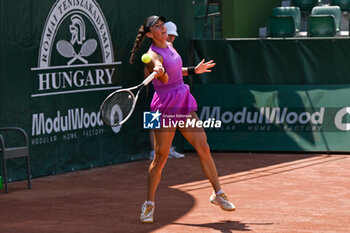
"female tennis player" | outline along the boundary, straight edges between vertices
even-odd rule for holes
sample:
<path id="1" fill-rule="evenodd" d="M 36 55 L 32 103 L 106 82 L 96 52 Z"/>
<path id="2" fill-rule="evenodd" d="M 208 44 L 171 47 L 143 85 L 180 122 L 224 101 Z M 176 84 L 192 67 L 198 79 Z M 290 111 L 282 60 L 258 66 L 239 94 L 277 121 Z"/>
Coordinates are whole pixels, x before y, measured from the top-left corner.
<path id="1" fill-rule="evenodd" d="M 170 116 L 188 116 L 198 120 L 198 116 L 195 112 L 197 109 L 197 104 L 194 98 L 191 94 L 188 85 L 184 84 L 183 80 L 183 76 L 211 72 L 210 68 L 216 65 L 213 61 L 205 62 L 204 58 L 196 67 L 182 67 L 182 60 L 180 56 L 170 43 L 166 41 L 167 35 L 167 30 L 164 24 L 166 19 L 162 16 L 151 16 L 146 19 L 139 29 L 131 52 L 130 63 L 132 63 L 136 52 L 141 46 L 145 37 L 151 38 L 152 44 L 148 52 L 152 59 L 146 66 L 150 72 L 157 71 L 157 78 L 152 81 L 155 91 L 151 104 L 151 111 L 155 111 L 159 110 L 163 115 Z M 154 130 L 155 140 L 155 155 L 148 171 L 148 187 L 147 200 L 143 203 L 140 217 L 141 223 L 152 223 L 154 219 L 155 199 L 155 193 L 161 178 L 162 170 L 166 162 L 175 133 L 176 127 L 170 128 L 162 128 Z M 227 198 L 221 189 L 215 164 L 212 158 L 206 135 L 203 128 L 179 128 L 181 132 L 186 139 L 196 150 L 199 156 L 202 169 L 204 173 L 209 180 L 214 190 L 213 194 L 209 198 L 210 202 L 221 207 L 223 210 L 234 211 L 235 207 Z"/>

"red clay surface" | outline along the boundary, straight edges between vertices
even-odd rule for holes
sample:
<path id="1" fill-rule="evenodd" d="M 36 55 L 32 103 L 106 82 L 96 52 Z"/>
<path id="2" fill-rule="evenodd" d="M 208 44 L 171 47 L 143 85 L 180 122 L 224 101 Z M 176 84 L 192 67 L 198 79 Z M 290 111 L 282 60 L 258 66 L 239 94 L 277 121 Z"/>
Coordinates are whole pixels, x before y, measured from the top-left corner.
<path id="1" fill-rule="evenodd" d="M 27 190 L 25 181 L 9 183 L 9 194 L 5 194 L 3 189 L 0 193 L 0 233 L 66 233 L 159 232 L 164 233 L 189 232 L 193 233 L 214 232 L 276 232 L 280 233 L 299 232 L 350 232 L 350 155 L 288 154 L 252 154 L 230 153 L 214 153 L 213 157 L 217 165 L 223 189 L 238 209 L 234 212 L 226 212 L 209 203 L 208 199 L 212 191 L 200 168 L 199 159 L 195 154 L 188 154 L 182 159 L 168 159 L 157 194 L 155 224 L 139 224 L 140 209 L 146 194 L 146 185 L 147 171 L 150 161 L 146 160 L 47 177 L 32 179 L 33 190 Z"/>

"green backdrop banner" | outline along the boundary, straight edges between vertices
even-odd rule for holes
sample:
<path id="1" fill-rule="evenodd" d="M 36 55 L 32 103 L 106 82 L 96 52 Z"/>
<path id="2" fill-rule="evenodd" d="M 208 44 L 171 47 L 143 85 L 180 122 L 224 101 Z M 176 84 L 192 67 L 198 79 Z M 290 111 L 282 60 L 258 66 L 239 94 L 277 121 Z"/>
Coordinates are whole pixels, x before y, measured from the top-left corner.
<path id="1" fill-rule="evenodd" d="M 196 62 L 203 58 L 210 59 L 214 59 L 217 65 L 209 75 L 205 75 L 199 79 L 195 79 L 199 83 L 207 84 L 216 83 L 243 84 L 350 84 L 350 38 L 317 39 L 314 38 L 294 39 L 241 39 L 237 40 L 233 39 L 229 40 L 194 40 L 194 45 Z"/>
<path id="2" fill-rule="evenodd" d="M 213 84 L 209 85 L 197 84 L 194 89 L 194 94 L 200 107 L 198 113 L 199 118 L 204 121 L 210 118 L 222 121 L 221 128 L 207 129 L 208 140 L 212 150 L 262 151 L 323 151 L 327 152 L 344 151 L 350 151 L 350 146 L 347 142 L 350 138 L 350 109 L 348 101 L 350 97 L 350 85 L 266 85 L 243 85 Z M 189 145 L 185 143 L 185 148 L 190 149 Z"/>
<path id="3" fill-rule="evenodd" d="M 0 126 L 15 126 L 23 128 L 30 136 L 31 169 L 33 177 L 123 162 L 147 157 L 150 150 L 148 131 L 142 131 L 142 111 L 148 108 L 150 102 L 146 97 L 146 91 L 141 95 L 135 112 L 127 124 L 120 127 L 111 128 L 103 125 L 98 112 L 100 104 L 107 95 L 118 88 L 132 86 L 140 83 L 143 79 L 143 66 L 140 57 L 148 48 L 151 43 L 147 40 L 136 56 L 133 66 L 128 63 L 130 52 L 139 27 L 148 15 L 162 15 L 177 24 L 179 36 L 175 44 L 186 65 L 189 61 L 190 40 L 193 36 L 193 6 L 192 1 L 182 0 L 161 1 L 157 0 L 144 1 L 140 0 L 44 0 L 21 1 L 2 0 L 0 6 L 0 96 L 2 100 L 0 104 Z M 25 177 L 23 162 L 19 159 L 9 161 L 9 175 L 12 180 Z"/>
<path id="4" fill-rule="evenodd" d="M 194 78 L 192 84 L 194 94 L 200 107 L 198 113 L 202 120 L 212 118 L 223 121 L 220 129 L 207 129 L 208 140 L 213 150 L 269 151 L 350 151 L 350 146 L 346 143 L 349 139 L 350 121 L 349 107 L 350 61 L 350 38 L 324 39 L 297 39 L 265 39 L 215 40 L 193 40 L 195 64 L 203 58 L 212 59 L 217 63 L 212 72 Z M 186 142 L 184 148 L 191 149 Z"/>

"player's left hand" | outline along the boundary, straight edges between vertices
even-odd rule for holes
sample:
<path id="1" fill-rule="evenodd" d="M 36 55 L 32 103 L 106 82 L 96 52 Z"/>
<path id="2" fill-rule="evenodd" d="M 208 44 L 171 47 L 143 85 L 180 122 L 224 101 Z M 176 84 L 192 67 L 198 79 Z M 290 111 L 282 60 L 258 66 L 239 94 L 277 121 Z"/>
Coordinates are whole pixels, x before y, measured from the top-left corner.
<path id="1" fill-rule="evenodd" d="M 211 60 L 207 62 L 206 63 L 204 58 L 195 68 L 195 72 L 196 74 L 200 74 L 204 73 L 211 72 L 210 68 L 214 67 L 217 64 L 212 60 Z"/>

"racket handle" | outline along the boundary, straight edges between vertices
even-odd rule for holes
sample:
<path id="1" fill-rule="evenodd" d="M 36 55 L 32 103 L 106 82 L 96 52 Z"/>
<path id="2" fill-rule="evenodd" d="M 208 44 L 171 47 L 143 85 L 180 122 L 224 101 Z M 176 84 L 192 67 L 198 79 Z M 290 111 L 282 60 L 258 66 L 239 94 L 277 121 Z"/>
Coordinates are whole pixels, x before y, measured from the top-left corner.
<path id="1" fill-rule="evenodd" d="M 142 83 L 144 86 L 148 85 L 155 77 L 157 75 L 157 71 L 156 73 L 155 71 L 151 73 Z"/>

